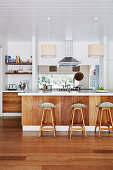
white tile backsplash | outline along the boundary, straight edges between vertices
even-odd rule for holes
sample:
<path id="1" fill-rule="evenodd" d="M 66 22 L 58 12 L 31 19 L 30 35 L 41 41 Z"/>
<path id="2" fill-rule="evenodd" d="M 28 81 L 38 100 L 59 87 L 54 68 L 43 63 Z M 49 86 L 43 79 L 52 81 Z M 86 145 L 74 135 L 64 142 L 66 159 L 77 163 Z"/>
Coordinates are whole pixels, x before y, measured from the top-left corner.
<path id="1" fill-rule="evenodd" d="M 32 86 L 31 82 L 32 84 L 31 79 L 31 75 L 25 75 L 27 74 L 23 75 L 25 74 L 20 75 L 22 74 L 16 74 L 18 75 L 14 74 L 15 75 L 8 75 L 8 84 L 14 84 L 19 85 L 20 83 L 20 81 L 24 80 L 28 80 L 29 81 L 28 85 L 30 90 L 32 87 Z"/>
<path id="2" fill-rule="evenodd" d="M 5 54 L 7 54 L 8 50 L 8 43 L 6 39 L 4 37 L 0 36 L 0 116 L 2 116 L 2 90 L 4 90 L 4 84 L 8 83 L 7 82 L 6 76 L 5 76 L 4 72 L 5 68 L 4 59 Z"/>

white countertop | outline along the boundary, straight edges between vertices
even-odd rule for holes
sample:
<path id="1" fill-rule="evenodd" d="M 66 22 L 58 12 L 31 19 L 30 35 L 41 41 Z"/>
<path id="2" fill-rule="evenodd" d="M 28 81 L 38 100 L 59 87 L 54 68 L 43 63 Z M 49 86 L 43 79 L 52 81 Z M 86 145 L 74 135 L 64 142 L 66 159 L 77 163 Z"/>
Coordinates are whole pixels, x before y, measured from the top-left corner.
<path id="1" fill-rule="evenodd" d="M 113 92 L 101 93 L 97 93 L 93 91 L 84 90 L 84 91 L 81 90 L 80 92 L 76 91 L 70 91 L 72 92 L 64 91 L 54 91 L 48 92 L 50 91 L 46 92 L 48 91 L 44 92 L 42 91 L 36 92 L 26 92 L 22 93 L 24 92 L 18 93 L 19 96 L 113 96 Z"/>
<path id="2" fill-rule="evenodd" d="M 10 93 L 13 92 L 18 93 L 22 93 L 20 92 L 24 93 L 24 91 L 16 90 L 4 90 L 1 92 L 6 92 Z"/>

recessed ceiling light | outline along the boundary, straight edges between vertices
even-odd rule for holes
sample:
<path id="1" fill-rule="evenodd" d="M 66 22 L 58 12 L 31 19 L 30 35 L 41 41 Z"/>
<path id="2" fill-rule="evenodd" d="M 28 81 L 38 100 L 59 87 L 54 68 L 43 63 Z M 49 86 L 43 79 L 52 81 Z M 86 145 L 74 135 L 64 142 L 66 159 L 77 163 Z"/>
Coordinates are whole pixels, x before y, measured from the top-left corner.
<path id="1" fill-rule="evenodd" d="M 96 21 L 98 21 L 98 18 L 96 17 L 93 19 Z"/>
<path id="2" fill-rule="evenodd" d="M 49 21 L 52 19 L 49 17 L 46 19 Z"/>

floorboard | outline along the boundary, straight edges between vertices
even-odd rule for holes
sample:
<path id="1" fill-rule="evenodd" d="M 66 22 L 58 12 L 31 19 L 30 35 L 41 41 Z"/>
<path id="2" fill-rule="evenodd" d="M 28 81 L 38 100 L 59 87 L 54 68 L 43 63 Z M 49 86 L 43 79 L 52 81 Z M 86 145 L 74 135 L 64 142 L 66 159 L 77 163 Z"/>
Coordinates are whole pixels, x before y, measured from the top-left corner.
<path id="1" fill-rule="evenodd" d="M 102 137 L 98 138 L 98 133 L 96 134 L 92 132 L 87 132 L 88 136 L 86 139 L 81 132 L 74 132 L 70 139 L 67 132 L 56 132 L 57 137 L 55 139 L 52 132 L 43 132 L 42 137 L 38 139 L 38 132 L 22 132 L 21 123 L 21 117 L 5 117 L 0 119 L 0 170 L 84 170 L 113 170 L 113 132 L 110 133 L 106 132 L 102 132 L 101 136 Z"/>

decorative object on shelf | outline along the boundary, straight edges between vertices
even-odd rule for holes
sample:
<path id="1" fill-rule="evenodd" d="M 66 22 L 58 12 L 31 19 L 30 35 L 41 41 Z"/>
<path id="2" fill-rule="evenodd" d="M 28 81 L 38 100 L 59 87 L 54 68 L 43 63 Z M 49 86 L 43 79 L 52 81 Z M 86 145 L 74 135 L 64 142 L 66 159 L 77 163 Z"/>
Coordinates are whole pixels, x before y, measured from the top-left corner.
<path id="1" fill-rule="evenodd" d="M 22 63 L 29 63 L 29 59 L 24 58 L 20 61 L 22 61 Z"/>
<path id="2" fill-rule="evenodd" d="M 8 69 L 8 72 L 5 72 L 5 74 L 32 74 L 32 70 L 31 66 L 27 67 L 24 67 L 20 68 L 20 67 L 17 69 L 11 70 L 13 69 Z"/>
<path id="3" fill-rule="evenodd" d="M 29 57 L 29 59 L 23 58 L 21 61 L 20 56 L 16 56 L 16 59 L 12 59 L 11 56 L 6 55 L 5 58 L 5 64 L 10 65 L 32 65 L 32 56 Z"/>
<path id="4" fill-rule="evenodd" d="M 50 43 L 50 36 L 49 38 L 51 32 L 52 35 L 52 32 L 49 31 L 49 27 L 51 19 L 49 17 L 48 19 L 48 43 L 46 44 L 42 44 L 41 47 L 41 57 L 43 58 L 47 58 L 47 59 L 51 58 L 55 58 L 56 56 L 56 45 L 52 43 Z"/>
<path id="5" fill-rule="evenodd" d="M 99 57 L 103 57 L 104 55 L 104 45 L 100 44 L 91 44 L 89 45 L 88 46 L 88 57 L 95 58 Z M 95 43 L 96 41 L 96 26 L 98 19 L 99 18 L 96 18 L 94 19 L 95 23 Z"/>
<path id="6" fill-rule="evenodd" d="M 8 72 L 11 73 L 14 71 L 12 69 L 8 69 Z"/>
<path id="7" fill-rule="evenodd" d="M 7 56 L 6 54 L 5 59 L 5 63 L 20 63 L 20 57 L 18 56 L 16 56 L 16 59 L 12 59 L 11 56 Z"/>
<path id="8" fill-rule="evenodd" d="M 32 56 L 29 57 L 29 62 L 32 63 Z"/>
<path id="9" fill-rule="evenodd" d="M 31 66 L 27 67 L 21 68 L 19 67 L 20 68 L 15 70 L 11 69 L 8 69 L 8 72 L 5 72 L 5 74 L 32 74 L 32 67 Z M 10 63 L 5 62 L 6 65 L 32 65 L 32 63 L 27 63 L 29 62 L 25 63 L 20 63 L 14 62 L 16 63 L 12 62 L 8 62 Z"/>
<path id="10" fill-rule="evenodd" d="M 18 56 L 16 56 L 16 63 L 20 63 L 20 57 Z"/>
<path id="11" fill-rule="evenodd" d="M 18 73 L 18 70 L 14 70 L 14 73 Z"/>
<path id="12" fill-rule="evenodd" d="M 5 63 L 9 63 L 9 61 L 11 58 L 11 56 L 6 55 L 5 58 Z"/>

